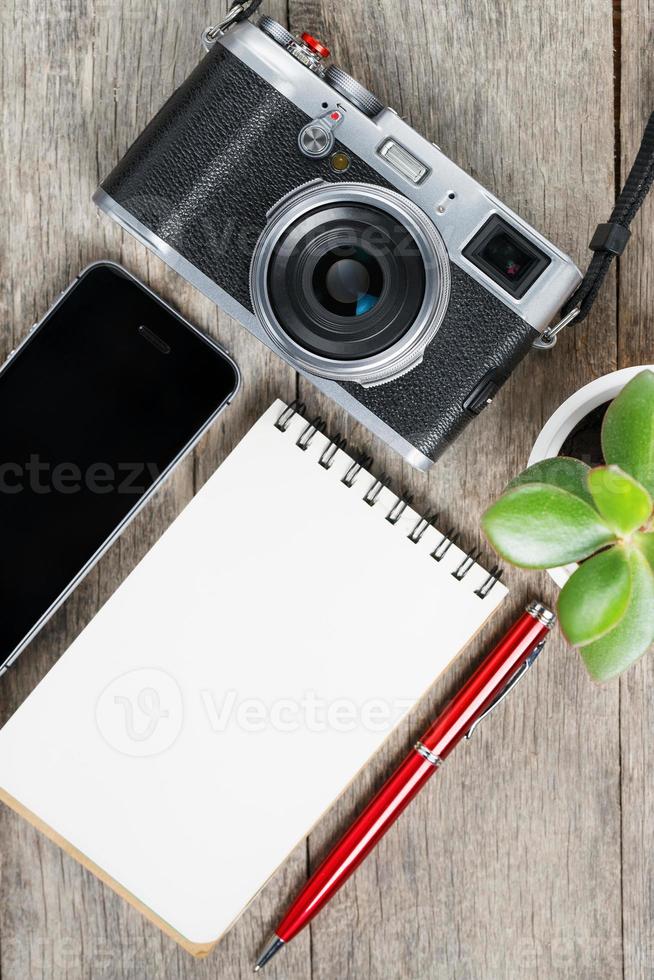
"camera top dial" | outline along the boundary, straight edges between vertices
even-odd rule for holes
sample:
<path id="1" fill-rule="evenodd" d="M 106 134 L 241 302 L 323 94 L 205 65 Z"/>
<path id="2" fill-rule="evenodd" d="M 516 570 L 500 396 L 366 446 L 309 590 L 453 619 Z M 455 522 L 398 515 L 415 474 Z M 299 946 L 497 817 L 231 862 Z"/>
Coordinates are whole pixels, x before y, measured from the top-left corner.
<path id="1" fill-rule="evenodd" d="M 294 37 L 289 31 L 271 17 L 264 15 L 258 20 L 258 27 L 309 69 L 322 76 L 325 74 L 324 62 L 330 55 L 329 49 L 306 31 L 298 38 Z"/>
<path id="2" fill-rule="evenodd" d="M 391 381 L 415 367 L 422 359 L 425 350 L 441 326 L 449 302 L 451 273 L 447 249 L 433 222 L 405 196 L 378 186 L 352 182 L 328 183 L 314 180 L 283 198 L 269 213 L 269 220 L 254 249 L 250 270 L 251 299 L 254 311 L 274 349 L 281 352 L 292 364 L 313 375 L 339 381 L 353 381 L 365 386 Z"/>
<path id="3" fill-rule="evenodd" d="M 329 85 L 366 115 L 370 117 L 378 115 L 384 107 L 380 100 L 342 69 L 335 65 L 331 65 L 326 69 L 325 80 Z"/>
<path id="4" fill-rule="evenodd" d="M 331 65 L 325 69 L 324 61 L 330 57 L 330 50 L 321 42 L 307 32 L 302 33 L 299 38 L 294 36 L 284 27 L 268 15 L 263 15 L 258 22 L 258 27 L 309 69 L 324 78 L 331 87 L 369 117 L 377 116 L 385 108 L 378 98 L 337 65 Z"/>
<path id="5" fill-rule="evenodd" d="M 294 40 L 293 36 L 285 27 L 268 15 L 262 15 L 258 22 L 258 27 L 279 44 L 284 47 L 288 47 Z"/>

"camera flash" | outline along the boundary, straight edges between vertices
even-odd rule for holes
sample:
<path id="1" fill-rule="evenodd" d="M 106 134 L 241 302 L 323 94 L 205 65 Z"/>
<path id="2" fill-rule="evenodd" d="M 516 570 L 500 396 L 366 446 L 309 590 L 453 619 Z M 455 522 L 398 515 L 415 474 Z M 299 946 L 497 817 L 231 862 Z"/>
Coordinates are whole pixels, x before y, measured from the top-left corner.
<path id="1" fill-rule="evenodd" d="M 378 153 L 399 173 L 414 184 L 418 184 L 429 174 L 429 168 L 393 139 L 388 139 L 378 148 Z"/>
<path id="2" fill-rule="evenodd" d="M 347 153 L 341 151 L 337 151 L 330 157 L 330 163 L 333 170 L 338 173 L 342 173 L 348 169 L 350 165 L 350 158 Z"/>

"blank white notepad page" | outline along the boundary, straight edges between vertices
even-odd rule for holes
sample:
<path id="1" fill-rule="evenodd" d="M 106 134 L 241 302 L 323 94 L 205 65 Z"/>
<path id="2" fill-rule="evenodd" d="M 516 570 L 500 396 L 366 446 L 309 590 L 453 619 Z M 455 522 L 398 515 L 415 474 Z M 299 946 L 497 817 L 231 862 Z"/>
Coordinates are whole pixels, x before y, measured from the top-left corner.
<path id="1" fill-rule="evenodd" d="M 318 432 L 304 452 L 295 443 L 308 423 L 295 414 L 284 433 L 274 426 L 285 405 L 277 401 L 260 419 L 0 732 L 0 787 L 193 944 L 215 941 L 368 759 L 415 700 L 421 696 L 503 598 L 507 590 L 498 582 L 484 599 L 475 594 L 488 574 L 475 564 L 460 582 L 452 574 L 466 556 L 453 544 L 439 563 L 431 555 L 443 536 L 430 525 L 416 545 L 407 537 L 420 517 L 407 507 L 395 526 L 385 519 L 398 499 L 384 488 L 371 507 L 362 499 L 375 481 L 363 469 L 349 488 L 341 481 L 352 461 L 339 449 L 329 470 L 317 462 L 330 442 Z"/>

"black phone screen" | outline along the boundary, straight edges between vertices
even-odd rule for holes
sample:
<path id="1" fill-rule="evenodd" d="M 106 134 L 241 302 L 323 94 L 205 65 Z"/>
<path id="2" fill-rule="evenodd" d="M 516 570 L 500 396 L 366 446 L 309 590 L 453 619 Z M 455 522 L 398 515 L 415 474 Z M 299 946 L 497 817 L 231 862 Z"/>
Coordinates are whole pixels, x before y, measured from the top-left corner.
<path id="1" fill-rule="evenodd" d="M 0 372 L 0 529 L 0 666 L 14 654 L 98 554 L 153 487 L 237 389 L 236 367 L 218 348 L 117 266 L 102 263 L 87 270 Z"/>

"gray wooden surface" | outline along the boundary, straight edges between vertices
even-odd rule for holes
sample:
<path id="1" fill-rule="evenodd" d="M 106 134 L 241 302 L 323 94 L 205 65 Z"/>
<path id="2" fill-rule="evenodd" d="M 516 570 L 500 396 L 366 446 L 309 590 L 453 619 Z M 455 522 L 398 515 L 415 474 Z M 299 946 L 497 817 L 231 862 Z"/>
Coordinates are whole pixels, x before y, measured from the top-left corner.
<path id="1" fill-rule="evenodd" d="M 219 4 L 147 0 L 3 0 L 0 10 L 0 314 L 0 358 L 4 357 L 78 270 L 100 256 L 118 259 L 231 349 L 244 372 L 244 386 L 237 402 L 81 586 L 0 684 L 0 723 L 7 718 L 275 395 L 291 398 L 296 391 L 356 442 L 372 442 L 377 466 L 414 491 L 418 503 L 460 526 L 467 544 L 480 543 L 478 516 L 525 460 L 542 422 L 573 389 L 610 369 L 653 360 L 650 320 L 654 306 L 652 204 L 638 220 L 630 248 L 584 329 L 564 336 L 553 353 L 528 358 L 497 400 L 428 476 L 412 472 L 185 283 L 93 209 L 89 198 L 96 184 L 200 56 L 199 33 L 224 10 Z M 521 691 L 458 752 L 328 909 L 270 967 L 271 978 L 458 980 L 517 978 L 654 978 L 654 749 L 654 659 L 643 660 L 620 681 L 601 688 L 588 681 L 577 657 L 556 638 Z M 289 0 L 267 0 L 266 12 L 329 41 L 336 58 L 459 163 L 583 264 L 593 223 L 607 215 L 614 190 L 614 159 L 623 175 L 654 100 L 653 14 L 648 0 L 569 0 L 555 4 L 485 0 L 410 0 Z M 0 975 L 3 980 L 42 978 L 239 978 L 250 975 L 252 956 L 306 873 L 466 672 L 531 592 L 553 601 L 554 589 L 544 575 L 509 573 L 514 598 L 471 647 L 288 861 L 206 962 L 195 962 L 122 901 L 11 812 L 0 812 Z"/>

